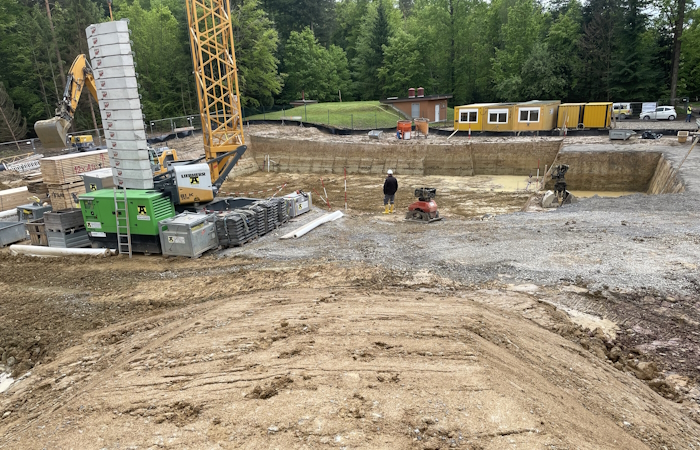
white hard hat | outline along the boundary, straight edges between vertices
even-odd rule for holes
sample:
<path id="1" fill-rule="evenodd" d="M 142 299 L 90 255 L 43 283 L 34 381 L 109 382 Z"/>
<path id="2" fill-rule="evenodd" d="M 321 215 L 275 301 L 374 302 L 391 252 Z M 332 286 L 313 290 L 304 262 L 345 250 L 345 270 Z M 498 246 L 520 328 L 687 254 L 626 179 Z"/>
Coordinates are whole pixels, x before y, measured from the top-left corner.
<path id="1" fill-rule="evenodd" d="M 393 172 L 390 168 L 387 172 L 387 174 L 392 175 L 393 173 Z"/>

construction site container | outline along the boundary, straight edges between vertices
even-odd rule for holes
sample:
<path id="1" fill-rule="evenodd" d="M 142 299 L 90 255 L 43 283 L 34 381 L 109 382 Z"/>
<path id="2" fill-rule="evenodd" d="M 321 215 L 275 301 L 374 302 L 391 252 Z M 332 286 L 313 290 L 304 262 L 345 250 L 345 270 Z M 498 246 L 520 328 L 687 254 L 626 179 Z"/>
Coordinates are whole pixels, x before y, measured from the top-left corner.
<path id="1" fill-rule="evenodd" d="M 145 130 L 131 130 L 117 131 L 111 130 L 106 133 L 106 138 L 115 140 L 119 141 L 138 140 L 146 140 L 146 134 Z"/>
<path id="2" fill-rule="evenodd" d="M 120 140 L 106 139 L 108 149 L 131 150 L 146 150 L 148 147 L 147 141 L 142 139 L 143 140 L 128 141 L 130 140 L 122 141 Z"/>
<path id="3" fill-rule="evenodd" d="M 129 150 L 113 149 L 108 152 L 110 158 L 125 160 L 138 160 L 149 159 L 148 150 Z"/>
<path id="4" fill-rule="evenodd" d="M 118 66 L 120 67 L 102 68 L 97 70 L 93 70 L 94 79 L 99 80 L 115 78 L 132 77 L 136 77 L 137 75 L 134 67 L 124 66 Z"/>
<path id="5" fill-rule="evenodd" d="M 562 128 L 565 126 L 570 129 L 576 129 L 583 126 L 584 103 L 565 103 L 560 105 L 559 104 L 557 127 Z"/>
<path id="6" fill-rule="evenodd" d="M 143 130 L 145 127 L 143 120 L 109 120 L 103 123 L 104 130 L 118 130 L 116 131 L 125 130 Z"/>
<path id="7" fill-rule="evenodd" d="M 137 88 L 128 88 L 126 89 L 104 89 L 106 90 L 98 89 L 97 92 L 99 100 L 115 100 L 136 99 L 140 99 L 140 95 Z"/>
<path id="8" fill-rule="evenodd" d="M 48 205 L 32 204 L 21 205 L 16 208 L 19 219 L 19 221 L 24 222 L 41 218 L 43 217 L 44 213 L 52 211 L 52 206 Z"/>
<path id="9" fill-rule="evenodd" d="M 0 247 L 2 247 L 18 242 L 22 241 L 26 239 L 26 234 L 25 223 L 21 222 L 0 222 Z"/>
<path id="10" fill-rule="evenodd" d="M 120 43 L 108 45 L 96 46 L 89 49 L 89 54 L 92 59 L 99 57 L 103 57 L 125 55 L 130 55 L 132 52 L 130 43 Z"/>
<path id="11" fill-rule="evenodd" d="M 114 187 L 114 182 L 111 167 L 88 172 L 81 174 L 83 178 L 86 190 L 88 193 L 103 189 L 106 189 Z M 110 166 L 111 164 L 111 157 L 110 159 Z"/>
<path id="12" fill-rule="evenodd" d="M 121 55 L 119 56 L 110 56 L 106 57 L 96 58 L 92 60 L 93 69 L 97 69 L 119 67 L 125 66 L 128 67 L 134 67 L 134 62 L 133 55 Z"/>
<path id="13" fill-rule="evenodd" d="M 52 248 L 81 248 L 90 247 L 91 243 L 86 228 L 74 229 L 63 231 L 47 231 L 47 238 L 48 246 Z"/>
<path id="14" fill-rule="evenodd" d="M 515 117 L 513 121 L 513 131 L 549 131 L 554 129 L 557 125 L 557 117 L 560 101 L 540 101 L 535 100 L 515 105 Z"/>
<path id="15" fill-rule="evenodd" d="M 630 138 L 632 136 L 636 134 L 633 130 L 619 130 L 615 129 L 615 130 L 611 129 L 610 131 L 609 129 L 609 139 L 612 140 L 626 140 Z"/>
<path id="16" fill-rule="evenodd" d="M 483 131 L 501 132 L 514 130 L 515 114 L 515 104 L 511 103 L 501 103 L 499 104 L 494 104 L 486 107 L 486 112 L 484 116 Z"/>
<path id="17" fill-rule="evenodd" d="M 609 128 L 611 123 L 612 111 L 612 102 L 598 102 L 594 103 L 585 103 L 583 122 L 584 128 Z"/>
<path id="18" fill-rule="evenodd" d="M 92 36 L 93 37 L 88 36 L 88 45 L 90 49 L 96 47 L 100 47 L 108 45 L 121 44 L 129 44 L 133 45 L 130 39 L 130 34 L 127 32 L 122 32 L 120 33 L 114 33 L 98 35 Z"/>
<path id="19" fill-rule="evenodd" d="M 169 219 L 164 220 L 159 223 L 160 238 L 162 254 L 166 256 L 185 256 L 193 258 L 199 257 L 208 250 L 219 247 L 216 230 L 216 214 L 189 213 L 185 212 Z"/>
<path id="20" fill-rule="evenodd" d="M 461 131 L 483 131 L 487 108 L 496 104 L 494 103 L 473 103 L 475 104 L 454 107 L 455 112 L 454 129 Z"/>
<path id="21" fill-rule="evenodd" d="M 135 89 L 139 87 L 136 77 L 130 76 L 132 77 L 111 78 L 101 79 L 96 82 L 97 89 Z M 131 109 L 140 107 L 140 101 L 138 107 L 130 106 L 123 106 L 119 107 L 114 104 L 111 106 L 105 106 L 106 108 L 117 109 Z"/>
<path id="22" fill-rule="evenodd" d="M 143 120 L 144 116 L 143 112 L 140 108 L 138 109 L 109 110 L 100 110 L 101 116 L 103 121 L 107 121 L 111 120 L 115 121 L 124 120 L 130 121 L 139 120 Z"/>
<path id="23" fill-rule="evenodd" d="M 115 33 L 124 33 L 129 34 L 128 23 L 129 23 L 128 19 L 120 19 L 122 20 L 101 23 L 97 24 L 92 24 L 86 28 L 86 34 L 88 37 Z"/>

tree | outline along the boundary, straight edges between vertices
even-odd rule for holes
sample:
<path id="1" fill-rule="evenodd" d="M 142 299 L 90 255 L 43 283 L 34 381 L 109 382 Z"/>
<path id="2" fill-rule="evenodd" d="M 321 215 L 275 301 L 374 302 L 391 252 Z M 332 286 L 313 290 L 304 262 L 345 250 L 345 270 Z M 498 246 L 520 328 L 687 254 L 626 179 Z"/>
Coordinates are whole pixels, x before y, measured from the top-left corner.
<path id="1" fill-rule="evenodd" d="M 334 23 L 334 14 L 335 0 L 264 0 L 264 8 L 271 16 L 281 37 L 286 40 L 292 31 L 302 31 L 305 27 L 309 28 L 324 46 L 330 44 Z"/>
<path id="2" fill-rule="evenodd" d="M 283 99 L 289 101 L 301 98 L 303 92 L 306 99 L 313 99 L 321 101 L 328 101 L 337 98 L 338 90 L 349 89 L 350 75 L 345 54 L 340 47 L 332 46 L 327 50 L 316 39 L 311 29 L 307 27 L 301 32 L 292 32 L 286 44 L 287 56 L 285 63 L 286 80 Z"/>
<path id="3" fill-rule="evenodd" d="M 24 119 L 19 111 L 15 109 L 13 104 L 2 83 L 0 83 L 0 142 L 16 141 L 25 137 L 26 133 L 26 119 Z"/>
<path id="4" fill-rule="evenodd" d="M 560 99 L 564 97 L 566 93 L 567 81 L 564 75 L 561 64 L 553 56 L 549 51 L 548 44 L 544 43 L 536 43 L 521 70 L 521 78 L 522 84 L 520 90 L 521 97 L 524 99 Z"/>
<path id="5" fill-rule="evenodd" d="M 611 91 L 613 83 L 612 74 L 612 67 L 618 44 L 619 33 L 617 28 L 622 21 L 619 7 L 615 0 L 591 0 L 584 11 L 584 27 L 579 46 L 582 57 L 583 69 L 582 79 L 578 96 L 587 101 L 611 100 Z"/>
<path id="6" fill-rule="evenodd" d="M 277 71 L 279 62 L 275 55 L 279 41 L 277 32 L 264 10 L 260 8 L 258 0 L 243 0 L 232 10 L 232 25 L 234 29 L 234 38 L 237 62 L 239 71 L 239 86 L 242 106 L 250 106 L 271 105 L 274 101 L 273 97 L 282 91 L 282 78 Z"/>
<path id="7" fill-rule="evenodd" d="M 379 80 L 379 73 L 384 61 L 384 50 L 389 43 L 389 39 L 392 33 L 389 15 L 388 6 L 384 0 L 378 0 L 370 5 L 364 20 L 361 26 L 361 30 L 356 43 L 356 56 L 354 61 L 355 69 L 355 90 L 363 100 L 376 100 L 382 95 L 384 90 Z"/>
<path id="8" fill-rule="evenodd" d="M 424 63 L 418 48 L 417 38 L 402 29 L 398 29 L 395 34 L 389 40 L 389 45 L 385 47 L 384 58 L 384 63 L 378 72 L 378 77 L 383 86 L 386 95 L 391 96 L 405 96 L 408 88 L 419 86 Z"/>

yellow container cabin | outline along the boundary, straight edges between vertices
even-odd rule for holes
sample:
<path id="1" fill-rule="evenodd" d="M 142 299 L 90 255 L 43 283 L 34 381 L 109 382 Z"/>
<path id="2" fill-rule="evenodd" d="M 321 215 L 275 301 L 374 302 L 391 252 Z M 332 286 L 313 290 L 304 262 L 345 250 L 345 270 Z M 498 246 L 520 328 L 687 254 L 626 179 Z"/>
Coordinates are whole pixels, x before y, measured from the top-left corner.
<path id="1" fill-rule="evenodd" d="M 483 125 L 485 121 L 487 108 L 495 104 L 493 103 L 481 103 L 459 106 L 454 108 L 454 129 L 461 131 L 484 131 Z"/>
<path id="2" fill-rule="evenodd" d="M 515 105 L 515 117 L 513 121 L 513 131 L 551 131 L 557 126 L 557 117 L 560 101 L 542 101 L 535 100 Z"/>
<path id="3" fill-rule="evenodd" d="M 585 103 L 564 103 L 559 106 L 558 115 L 557 127 L 562 128 L 565 126 L 570 129 L 576 129 L 583 126 L 583 120 Z"/>
<path id="4" fill-rule="evenodd" d="M 515 110 L 515 103 L 500 103 L 487 106 L 486 108 L 485 121 L 483 127 L 483 131 L 504 132 L 513 131 L 514 116 Z"/>
<path id="5" fill-rule="evenodd" d="M 583 122 L 584 128 L 610 128 L 612 113 L 612 102 L 597 102 L 593 103 L 586 103 L 584 111 Z"/>

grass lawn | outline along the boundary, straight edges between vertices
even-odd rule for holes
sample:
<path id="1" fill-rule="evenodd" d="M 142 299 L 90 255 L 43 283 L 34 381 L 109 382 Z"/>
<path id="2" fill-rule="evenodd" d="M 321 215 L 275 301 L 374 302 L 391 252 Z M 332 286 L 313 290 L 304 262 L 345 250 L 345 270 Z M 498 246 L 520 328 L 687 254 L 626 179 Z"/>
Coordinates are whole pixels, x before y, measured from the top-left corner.
<path id="1" fill-rule="evenodd" d="M 291 117 L 299 118 L 306 122 L 325 124 L 343 128 L 366 129 L 383 128 L 395 128 L 398 120 L 404 119 L 397 112 L 381 104 L 377 101 L 358 101 L 356 102 L 335 102 L 312 104 L 306 106 L 285 108 L 284 111 L 277 111 L 245 117 L 246 120 L 280 120 L 283 116 L 292 120 Z M 453 117 L 453 109 L 448 107 L 447 118 L 449 122 Z"/>

